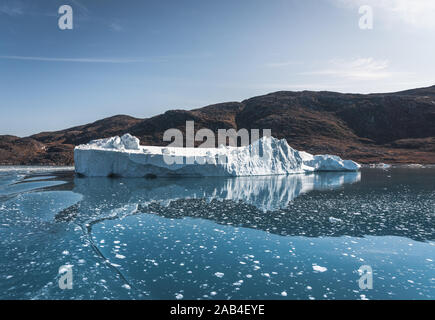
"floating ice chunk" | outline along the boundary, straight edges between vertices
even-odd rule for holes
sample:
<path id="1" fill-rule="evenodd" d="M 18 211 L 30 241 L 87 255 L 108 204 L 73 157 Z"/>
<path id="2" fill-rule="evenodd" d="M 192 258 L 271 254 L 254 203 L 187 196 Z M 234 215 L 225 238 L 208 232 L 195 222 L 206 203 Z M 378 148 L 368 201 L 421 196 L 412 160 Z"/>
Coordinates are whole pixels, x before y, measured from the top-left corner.
<path id="1" fill-rule="evenodd" d="M 111 263 L 109 264 L 116 268 L 121 267 L 121 265 L 113 263 Z"/>
<path id="2" fill-rule="evenodd" d="M 242 285 L 244 281 L 242 280 L 238 280 L 238 281 L 233 283 L 234 286 L 241 286 Z"/>
<path id="3" fill-rule="evenodd" d="M 214 275 L 219 278 L 222 278 L 224 275 L 224 273 L 218 272 L 217 271 Z"/>
<path id="4" fill-rule="evenodd" d="M 306 170 L 309 171 L 355 171 L 359 170 L 361 166 L 357 163 L 351 160 L 344 160 L 337 156 L 333 155 L 313 155 L 303 151 L 300 151 L 299 154 L 303 160 L 303 164 Z"/>
<path id="5" fill-rule="evenodd" d="M 324 272 L 328 270 L 326 269 L 328 268 L 316 265 L 314 265 L 312 266 L 314 271 L 320 272 Z"/>
<path id="6" fill-rule="evenodd" d="M 114 137 L 92 141 L 88 144 L 77 146 L 74 151 L 75 169 L 77 173 L 87 176 L 113 176 L 134 177 L 177 176 L 244 176 L 283 175 L 319 171 L 357 171 L 361 166 L 350 160 L 343 160 L 337 156 L 329 155 L 318 155 L 314 156 L 305 152 L 300 152 L 290 147 L 284 139 L 280 140 L 272 137 L 264 137 L 247 146 L 239 147 L 201 148 L 188 148 L 140 146 L 139 139 L 128 134 Z"/>
<path id="7" fill-rule="evenodd" d="M 329 217 L 329 222 L 332 223 L 338 223 L 342 222 L 342 219 L 337 218 L 333 217 Z"/>
<path id="8" fill-rule="evenodd" d="M 369 167 L 371 168 L 375 168 L 388 169 L 392 166 L 391 165 L 383 163 L 377 163 L 375 164 L 370 164 Z"/>
<path id="9" fill-rule="evenodd" d="M 184 296 L 180 293 L 177 293 L 175 296 L 176 299 L 178 300 L 183 299 Z"/>

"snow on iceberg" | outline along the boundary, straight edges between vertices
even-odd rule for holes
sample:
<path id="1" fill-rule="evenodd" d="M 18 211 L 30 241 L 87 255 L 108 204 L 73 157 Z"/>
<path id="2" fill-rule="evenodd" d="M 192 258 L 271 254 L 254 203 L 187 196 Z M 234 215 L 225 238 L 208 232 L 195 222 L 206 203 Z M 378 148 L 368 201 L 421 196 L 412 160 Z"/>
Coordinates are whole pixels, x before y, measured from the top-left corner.
<path id="1" fill-rule="evenodd" d="M 140 150 L 140 143 L 139 139 L 129 134 L 126 134 L 121 137 L 117 136 L 109 138 L 103 139 L 93 140 L 86 145 L 88 146 L 92 146 L 96 149 L 109 149 L 107 150 L 113 149 L 121 151 L 126 150 Z"/>
<path id="2" fill-rule="evenodd" d="M 300 151 L 299 154 L 302 157 L 304 166 L 308 166 L 307 171 L 313 169 L 313 171 L 355 171 L 359 170 L 361 166 L 357 163 L 351 160 L 344 160 L 337 156 L 333 155 L 313 155 L 303 151 Z"/>
<path id="3" fill-rule="evenodd" d="M 246 176 L 281 175 L 319 171 L 357 171 L 361 166 L 355 162 L 328 155 L 314 156 L 305 152 L 300 152 L 290 147 L 284 139 L 280 140 L 272 137 L 264 137 L 247 146 L 240 147 L 196 148 L 141 146 L 137 138 L 126 133 L 121 137 L 113 137 L 104 139 L 94 140 L 84 145 L 77 146 L 74 151 L 75 169 L 77 173 L 87 176 L 111 176 L 134 177 L 161 176 Z M 173 159 L 172 163 L 167 159 Z"/>

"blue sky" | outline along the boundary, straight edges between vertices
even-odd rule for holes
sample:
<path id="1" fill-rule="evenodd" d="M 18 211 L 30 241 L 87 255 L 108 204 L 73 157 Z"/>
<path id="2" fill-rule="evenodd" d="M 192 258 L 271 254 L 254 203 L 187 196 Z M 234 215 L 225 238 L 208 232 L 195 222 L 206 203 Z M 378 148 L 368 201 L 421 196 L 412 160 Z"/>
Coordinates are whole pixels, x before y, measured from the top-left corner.
<path id="1" fill-rule="evenodd" d="M 431 0 L 210 0 L 160 0 L 156 1 L 132 0 L 46 0 L 42 1 L 0 0 L 0 133 L 24 136 L 43 131 L 56 130 L 90 122 L 116 114 L 126 114 L 143 118 L 176 108 L 189 109 L 223 101 L 239 101 L 254 96 L 280 90 L 325 90 L 360 93 L 394 91 L 435 84 L 435 40 L 435 1 Z M 58 8 L 66 3 L 73 8 L 74 30 L 60 30 L 58 26 Z M 358 25 L 360 17 L 358 10 L 361 4 L 371 5 L 374 13 L 373 30 L 361 30 Z"/>

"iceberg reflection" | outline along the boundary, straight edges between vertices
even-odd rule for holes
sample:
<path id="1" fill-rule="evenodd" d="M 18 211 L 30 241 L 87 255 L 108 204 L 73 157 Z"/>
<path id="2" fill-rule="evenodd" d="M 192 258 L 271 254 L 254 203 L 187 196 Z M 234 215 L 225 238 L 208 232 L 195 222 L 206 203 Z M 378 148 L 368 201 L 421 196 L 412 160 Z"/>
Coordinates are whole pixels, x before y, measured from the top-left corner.
<path id="1" fill-rule="evenodd" d="M 381 191 L 360 183 L 350 188 L 344 193 L 319 192 L 308 194 L 312 190 L 333 190 L 361 180 L 361 174 L 357 172 L 339 173 L 335 171 L 305 175 L 222 178 L 173 178 L 148 180 L 139 178 L 135 179 L 85 178 L 74 178 L 73 191 L 82 195 L 82 200 L 56 214 L 55 220 L 60 221 L 72 221 L 86 228 L 90 234 L 93 225 L 105 220 L 119 219 L 136 214 L 152 214 L 171 219 L 196 218 L 208 220 L 218 224 L 256 229 L 284 236 L 333 236 L 398 235 L 421 241 L 433 238 L 433 228 L 426 222 L 432 218 L 411 207 L 409 210 L 401 206 L 393 210 L 379 210 L 381 206 L 395 204 L 397 192 Z M 409 214 L 396 214 L 397 210 L 409 211 Z M 297 197 L 305 193 L 303 199 Z"/>
<path id="2" fill-rule="evenodd" d="M 336 189 L 345 184 L 358 182 L 361 178 L 360 172 L 347 172 L 343 173 L 329 172 L 324 173 L 292 175 L 286 176 L 267 176 L 224 178 L 217 177 L 209 178 L 186 178 L 180 179 L 174 178 L 149 180 L 145 179 L 115 179 L 95 177 L 91 178 L 75 178 L 73 191 L 83 195 L 83 201 L 80 202 L 80 206 L 84 206 L 91 210 L 95 208 L 102 210 L 106 207 L 115 208 L 130 204 L 139 204 L 144 205 L 156 202 L 163 205 L 167 205 L 173 201 L 181 199 L 204 199 L 208 201 L 217 200 L 231 200 L 237 202 L 241 201 L 264 211 L 271 211 L 286 207 L 290 201 L 302 194 L 314 190 Z"/>

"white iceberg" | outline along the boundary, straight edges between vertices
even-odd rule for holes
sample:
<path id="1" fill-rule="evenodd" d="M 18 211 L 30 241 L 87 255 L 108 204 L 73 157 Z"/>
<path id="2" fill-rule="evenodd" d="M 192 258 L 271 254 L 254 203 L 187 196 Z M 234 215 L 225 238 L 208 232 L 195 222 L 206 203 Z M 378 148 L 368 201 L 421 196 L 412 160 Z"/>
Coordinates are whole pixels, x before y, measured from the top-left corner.
<path id="1" fill-rule="evenodd" d="M 359 170 L 361 166 L 357 163 L 351 160 L 344 160 L 337 156 L 333 155 L 313 155 L 303 151 L 300 151 L 299 154 L 302 157 L 304 166 L 308 167 L 306 170 L 308 171 L 312 169 L 315 171 L 355 171 Z"/>
<path id="2" fill-rule="evenodd" d="M 264 137 L 247 146 L 239 147 L 201 148 L 188 148 L 145 146 L 141 146 L 138 139 L 126 133 L 121 137 L 113 137 L 104 139 L 94 140 L 84 145 L 77 146 L 74 151 L 75 169 L 77 173 L 86 176 L 111 176 L 132 177 L 163 176 L 246 176 L 283 175 L 319 171 L 357 171 L 361 166 L 355 162 L 350 160 L 343 160 L 337 156 L 327 155 L 314 156 L 305 152 L 300 152 L 290 147 L 284 139 L 280 140 L 272 137 Z"/>

